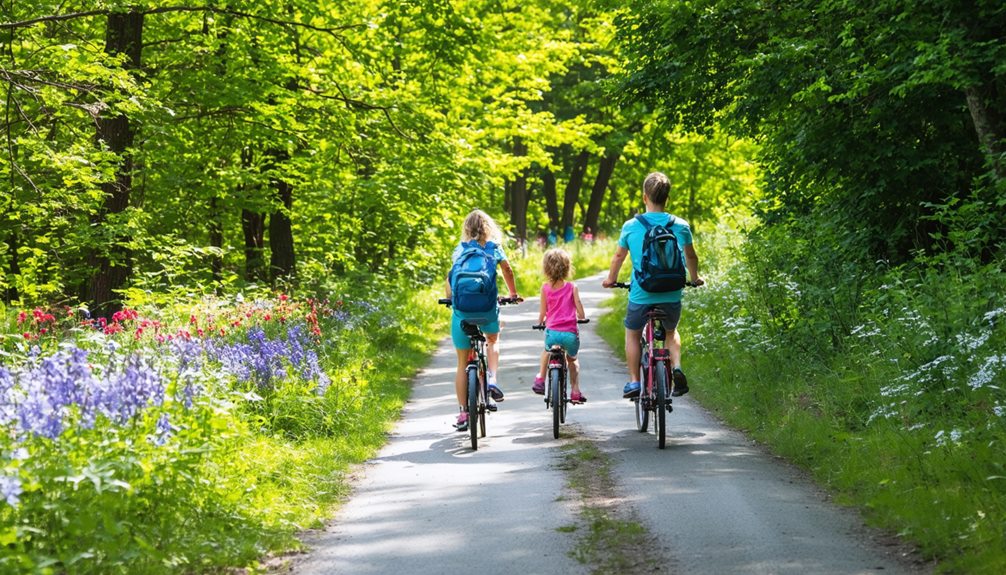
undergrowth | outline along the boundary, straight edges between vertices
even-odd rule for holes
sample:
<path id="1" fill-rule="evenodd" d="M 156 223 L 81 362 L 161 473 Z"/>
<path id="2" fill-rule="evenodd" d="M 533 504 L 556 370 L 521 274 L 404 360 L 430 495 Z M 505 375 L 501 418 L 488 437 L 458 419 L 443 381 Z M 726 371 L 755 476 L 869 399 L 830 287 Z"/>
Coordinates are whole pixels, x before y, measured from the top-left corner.
<path id="1" fill-rule="evenodd" d="M 707 287 L 687 292 L 681 327 L 684 364 L 698 399 L 731 424 L 741 428 L 789 459 L 809 469 L 846 504 L 860 508 L 871 523 L 891 531 L 917 547 L 926 559 L 937 560 L 941 572 L 1006 573 L 1006 371 L 1006 301 L 1006 277 L 1001 262 L 966 270 L 925 263 L 891 269 L 825 261 L 812 265 L 784 260 L 793 253 L 753 242 L 736 251 L 737 241 L 722 236 L 700 246 Z M 599 327 L 614 349 L 622 349 L 625 296 L 620 294 Z"/>

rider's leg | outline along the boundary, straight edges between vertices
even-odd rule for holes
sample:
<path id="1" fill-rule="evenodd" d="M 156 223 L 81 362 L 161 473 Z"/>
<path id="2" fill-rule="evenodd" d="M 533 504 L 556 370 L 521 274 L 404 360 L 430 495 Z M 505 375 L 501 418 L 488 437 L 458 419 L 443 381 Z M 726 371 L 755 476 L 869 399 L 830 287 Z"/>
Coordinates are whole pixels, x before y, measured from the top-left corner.
<path id="1" fill-rule="evenodd" d="M 545 377 L 547 368 L 547 364 L 549 355 L 547 351 L 543 351 L 541 355 L 540 362 L 539 370 L 536 377 Z"/>
<path id="2" fill-rule="evenodd" d="M 456 349 L 457 355 L 457 368 L 455 382 L 456 393 L 459 406 L 464 409 L 467 405 L 467 367 L 469 354 L 470 350 L 464 349 Z"/>
<path id="3" fill-rule="evenodd" d="M 498 369 L 499 357 L 499 352 L 497 344 L 499 336 L 499 333 L 485 333 L 486 342 L 487 368 L 489 372 L 495 375 Z"/>
<path id="4" fill-rule="evenodd" d="M 625 333 L 625 349 L 627 364 L 631 382 L 640 382 L 640 359 L 642 354 L 640 340 L 642 330 L 633 330 L 626 328 Z"/>
<path id="5" fill-rule="evenodd" d="M 668 336 L 666 348 L 667 347 L 671 365 L 672 368 L 679 368 L 681 365 L 681 340 L 679 332 L 675 329 Z"/>
<path id="6" fill-rule="evenodd" d="M 572 392 L 579 393 L 579 362 L 576 356 L 571 357 L 567 355 L 567 363 L 569 376 L 569 380 Z"/>

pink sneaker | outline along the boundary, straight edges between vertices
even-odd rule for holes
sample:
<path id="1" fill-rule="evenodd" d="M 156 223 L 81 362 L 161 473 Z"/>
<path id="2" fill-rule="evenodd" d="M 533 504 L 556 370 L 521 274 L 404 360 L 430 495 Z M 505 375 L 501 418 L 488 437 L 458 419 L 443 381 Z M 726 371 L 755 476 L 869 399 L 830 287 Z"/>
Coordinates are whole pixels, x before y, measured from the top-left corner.
<path id="1" fill-rule="evenodd" d="M 536 394 L 540 395 L 544 395 L 545 387 L 545 383 L 544 378 L 540 376 L 536 376 L 533 384 L 531 390 Z"/>
<path id="2" fill-rule="evenodd" d="M 575 404 L 580 404 L 584 403 L 588 400 L 585 395 L 578 391 L 573 391 L 570 396 L 570 401 Z"/>
<path id="3" fill-rule="evenodd" d="M 468 413 L 463 411 L 458 414 L 457 422 L 454 426 L 458 432 L 463 432 L 468 430 Z"/>

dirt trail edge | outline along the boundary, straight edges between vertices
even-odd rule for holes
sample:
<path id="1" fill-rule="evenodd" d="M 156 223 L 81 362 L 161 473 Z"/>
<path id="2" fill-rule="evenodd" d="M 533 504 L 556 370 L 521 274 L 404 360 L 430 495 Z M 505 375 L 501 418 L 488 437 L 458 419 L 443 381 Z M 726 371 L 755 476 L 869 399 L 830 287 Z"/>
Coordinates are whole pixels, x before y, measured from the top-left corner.
<path id="1" fill-rule="evenodd" d="M 683 574 L 806 574 L 925 573 L 924 568 L 903 558 L 899 547 L 883 545 L 852 511 L 836 507 L 798 471 L 765 453 L 742 435 L 724 427 L 687 397 L 674 399 L 675 410 L 668 418 L 668 448 L 658 451 L 655 435 L 636 432 L 631 404 L 620 397 L 625 368 L 588 323 L 581 336 L 582 387 L 589 402 L 571 408 L 560 440 L 552 439 L 550 415 L 540 397 L 529 392 L 541 348 L 541 334 L 530 329 L 537 317 L 538 300 L 530 299 L 522 305 L 504 308 L 500 382 L 507 398 L 488 420 L 488 433 L 473 453 L 467 436 L 450 428 L 457 411 L 453 392 L 454 352 L 447 339 L 416 379 L 413 394 L 384 449 L 356 473 L 353 493 L 327 529 L 304 538 L 311 551 L 295 561 L 291 571 L 300 575 L 392 573 L 440 574 L 475 570 L 484 574 L 678 573 Z M 600 288 L 600 275 L 577 282 L 589 317 L 596 319 L 611 292 Z M 628 544 L 623 551 L 613 538 L 645 542 L 645 557 Z"/>

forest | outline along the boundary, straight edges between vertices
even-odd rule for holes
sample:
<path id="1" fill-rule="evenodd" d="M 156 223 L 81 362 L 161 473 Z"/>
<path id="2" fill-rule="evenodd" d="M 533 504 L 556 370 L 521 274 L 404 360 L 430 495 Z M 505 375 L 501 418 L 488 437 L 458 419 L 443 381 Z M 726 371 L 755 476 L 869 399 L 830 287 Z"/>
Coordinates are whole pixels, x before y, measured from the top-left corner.
<path id="1" fill-rule="evenodd" d="M 710 287 L 694 295 L 694 323 L 685 337 L 708 388 L 698 399 L 790 458 L 951 571 L 994 573 L 1006 568 L 1006 395 L 1006 273 L 1006 6 L 999 0 L 862 1 L 736 0 L 284 0 L 275 4 L 240 0 L 0 0 L 0 92 L 3 102 L 0 160 L 0 497 L 0 572 L 171 572 L 253 564 L 262 554 L 295 546 L 296 526 L 325 520 L 346 462 L 365 459 L 382 438 L 360 406 L 376 400 L 396 410 L 408 396 L 399 372 L 419 368 L 447 321 L 429 300 L 442 283 L 464 214 L 481 207 L 505 226 L 508 251 L 520 256 L 552 242 L 578 246 L 584 233 L 600 240 L 577 255 L 584 269 L 603 267 L 623 222 L 642 208 L 640 182 L 652 169 L 668 173 L 674 186 L 667 209 L 691 223 Z M 362 337 L 403 347 L 402 357 L 376 367 Z M 537 280 L 536 262 L 518 268 L 522 293 Z M 235 454 L 268 453 L 257 470 Z"/>

